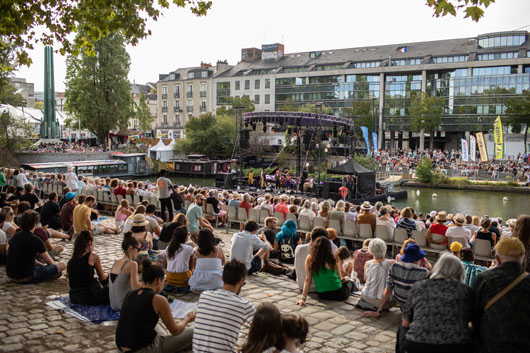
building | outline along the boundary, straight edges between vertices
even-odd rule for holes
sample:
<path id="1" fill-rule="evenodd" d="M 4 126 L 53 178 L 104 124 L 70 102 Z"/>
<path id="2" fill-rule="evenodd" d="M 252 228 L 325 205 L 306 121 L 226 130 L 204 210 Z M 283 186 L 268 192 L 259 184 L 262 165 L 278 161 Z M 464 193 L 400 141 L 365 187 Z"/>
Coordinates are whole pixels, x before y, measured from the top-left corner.
<path id="1" fill-rule="evenodd" d="M 479 35 L 479 37 L 329 50 L 284 54 L 283 46 L 276 44 L 263 46 L 261 50 L 254 48 L 242 49 L 242 61 L 228 71 L 214 77 L 211 106 L 223 105 L 227 97 L 247 95 L 256 102 L 256 111 L 277 110 L 286 104 L 304 104 L 321 102 L 335 114 L 352 114 L 351 108 L 358 102 L 368 106 L 374 120 L 374 126 L 369 126 L 370 130 L 377 131 L 379 147 L 422 147 L 423 141 L 419 134 L 410 132 L 410 118 L 409 109 L 414 99 L 422 93 L 443 97 L 445 101 L 445 109 L 439 130 L 435 132 L 435 147 L 458 148 L 459 141 L 473 132 L 492 130 L 494 118 L 505 113 L 507 99 L 520 97 L 523 90 L 530 88 L 530 42 L 527 31 L 513 31 Z"/>
<path id="2" fill-rule="evenodd" d="M 65 92 L 55 92 L 55 105 L 56 111 L 60 111 L 62 112 L 66 111 L 65 105 L 66 103 Z M 35 102 L 44 102 L 44 92 L 42 91 L 36 91 L 34 97 L 35 95 Z"/>
<path id="3" fill-rule="evenodd" d="M 34 83 L 26 82 L 26 78 L 18 78 L 9 78 L 15 88 L 16 92 L 22 96 L 26 102 L 26 107 L 33 108 L 35 104 L 35 100 Z"/>
<path id="4" fill-rule="evenodd" d="M 148 82 L 146 85 L 136 84 L 134 81 L 131 85 L 131 95 L 133 99 L 135 106 L 137 106 L 140 104 L 140 100 L 142 93 L 145 97 L 146 103 L 154 119 L 151 125 L 151 131 L 156 129 L 158 105 L 156 93 L 152 92 L 156 90 L 156 84 Z M 129 121 L 128 129 L 133 130 L 139 130 L 139 124 L 138 119 L 132 118 Z M 148 133 L 148 131 L 145 132 Z"/>
<path id="5" fill-rule="evenodd" d="M 200 67 L 181 68 L 167 74 L 159 75 L 159 80 L 156 85 L 157 91 L 157 108 L 156 137 L 180 138 L 184 136 L 184 126 L 190 117 L 197 117 L 201 114 L 216 111 L 211 99 L 212 87 L 212 81 L 215 74 L 223 72 L 230 68 L 226 61 L 219 61 L 214 68 L 211 64 L 201 63 Z"/>

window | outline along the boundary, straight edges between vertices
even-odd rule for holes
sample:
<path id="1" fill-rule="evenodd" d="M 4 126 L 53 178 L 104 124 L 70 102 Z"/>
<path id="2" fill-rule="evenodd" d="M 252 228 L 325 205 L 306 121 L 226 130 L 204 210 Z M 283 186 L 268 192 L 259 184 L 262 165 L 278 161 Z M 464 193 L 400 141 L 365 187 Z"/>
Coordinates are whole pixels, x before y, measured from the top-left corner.
<path id="1" fill-rule="evenodd" d="M 202 169 L 202 165 L 200 164 L 193 164 L 193 172 L 200 172 Z"/>
<path id="2" fill-rule="evenodd" d="M 478 54 L 477 56 L 477 60 L 481 61 L 490 60 L 496 60 L 513 59 L 518 57 L 518 52 L 503 52 L 501 53 L 496 53 Z"/>
<path id="3" fill-rule="evenodd" d="M 163 116 L 163 124 L 167 125 L 168 121 L 167 123 L 167 116 L 165 113 Z"/>
<path id="4" fill-rule="evenodd" d="M 201 111 L 205 111 L 207 110 L 206 101 L 207 100 L 201 100 L 200 105 L 200 109 Z"/>
<path id="5" fill-rule="evenodd" d="M 187 111 L 193 111 L 193 99 L 188 99 L 187 102 L 187 108 L 186 106 Z"/>
<path id="6" fill-rule="evenodd" d="M 511 67 L 509 66 L 503 66 L 499 67 L 493 67 L 473 68 L 472 71 L 472 75 L 475 76 L 481 76 L 502 75 L 509 75 L 511 72 Z"/>
<path id="7" fill-rule="evenodd" d="M 167 86 L 163 86 L 162 89 L 162 94 L 167 94 Z"/>
<path id="8" fill-rule="evenodd" d="M 343 65 L 344 64 L 332 64 L 328 65 L 318 65 L 312 70 L 317 71 L 323 71 L 334 70 L 338 70 L 342 69 Z"/>
<path id="9" fill-rule="evenodd" d="M 270 104 L 270 94 L 265 94 L 265 96 L 264 103 L 266 104 Z"/>
<path id="10" fill-rule="evenodd" d="M 174 106 L 176 111 L 180 110 L 180 102 L 179 100 L 175 100 L 174 102 Z"/>
<path id="11" fill-rule="evenodd" d="M 177 114 L 175 116 L 175 124 L 176 126 L 180 126 L 181 124 L 180 120 L 180 116 L 181 115 Z"/>
<path id="12" fill-rule="evenodd" d="M 174 169 L 175 171 L 180 170 L 180 164 L 178 163 L 174 163 Z"/>
<path id="13" fill-rule="evenodd" d="M 255 95 L 254 98 L 254 103 L 256 104 L 260 104 L 260 95 Z"/>
<path id="14" fill-rule="evenodd" d="M 193 96 L 193 86 L 192 84 L 188 84 L 187 87 L 187 97 L 189 98 Z"/>
<path id="15" fill-rule="evenodd" d="M 423 59 L 417 58 L 413 58 L 409 59 L 406 59 L 392 60 L 392 66 L 400 66 L 417 65 L 421 64 L 421 60 Z"/>
<path id="16" fill-rule="evenodd" d="M 478 36 L 479 46 L 483 48 L 497 47 L 514 46 L 519 46 L 523 44 L 526 40 L 526 32 L 512 32 L 508 34 L 484 35 Z"/>
<path id="17" fill-rule="evenodd" d="M 266 90 L 268 88 L 270 88 L 270 84 L 271 80 L 269 79 L 265 79 L 265 86 Z"/>
<path id="18" fill-rule="evenodd" d="M 200 86 L 200 96 L 202 97 L 206 97 L 206 83 L 201 83 Z"/>
<path id="19" fill-rule="evenodd" d="M 173 73 L 172 72 L 169 76 L 169 80 L 171 80 L 171 81 L 175 80 L 175 74 Z"/>
<path id="20" fill-rule="evenodd" d="M 434 63 L 448 63 L 459 62 L 463 62 L 467 61 L 468 57 L 467 55 L 461 55 L 459 56 L 450 56 L 434 57 L 433 60 Z"/>
<path id="21" fill-rule="evenodd" d="M 235 81 L 235 90 L 240 90 L 240 81 Z"/>
<path id="22" fill-rule="evenodd" d="M 188 72 L 188 76 L 187 74 L 188 79 L 194 79 L 195 77 L 195 76 L 194 72 Z"/>
<path id="23" fill-rule="evenodd" d="M 380 62 L 378 61 L 371 61 L 369 62 L 359 62 L 353 63 L 351 67 L 358 68 L 375 68 L 380 66 Z"/>
<path id="24" fill-rule="evenodd" d="M 201 78 L 206 78 L 208 77 L 208 73 L 210 72 L 206 71 L 202 71 L 201 74 Z"/>
<path id="25" fill-rule="evenodd" d="M 256 89 L 260 89 L 260 81 L 261 80 L 257 79 L 256 78 L 254 88 Z"/>
<path id="26" fill-rule="evenodd" d="M 174 98 L 179 98 L 180 96 L 180 86 L 176 85 L 178 86 L 174 86 Z"/>
<path id="27" fill-rule="evenodd" d="M 250 80 L 245 80 L 245 90 L 246 90 L 250 89 Z"/>

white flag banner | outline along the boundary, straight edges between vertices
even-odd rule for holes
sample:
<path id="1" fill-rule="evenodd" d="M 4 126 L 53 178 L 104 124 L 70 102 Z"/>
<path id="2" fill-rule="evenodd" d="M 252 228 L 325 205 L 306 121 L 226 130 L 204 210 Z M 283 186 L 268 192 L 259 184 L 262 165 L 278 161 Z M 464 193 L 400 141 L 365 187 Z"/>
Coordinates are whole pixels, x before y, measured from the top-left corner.
<path id="1" fill-rule="evenodd" d="M 472 162 L 475 162 L 476 160 L 476 149 L 477 145 L 476 144 L 476 140 L 475 136 L 471 135 L 470 136 L 470 144 L 469 142 L 470 158 Z"/>
<path id="2" fill-rule="evenodd" d="M 470 161 L 469 160 L 469 153 L 468 144 L 466 140 L 465 139 L 461 139 L 462 155 L 462 160 L 466 162 Z"/>

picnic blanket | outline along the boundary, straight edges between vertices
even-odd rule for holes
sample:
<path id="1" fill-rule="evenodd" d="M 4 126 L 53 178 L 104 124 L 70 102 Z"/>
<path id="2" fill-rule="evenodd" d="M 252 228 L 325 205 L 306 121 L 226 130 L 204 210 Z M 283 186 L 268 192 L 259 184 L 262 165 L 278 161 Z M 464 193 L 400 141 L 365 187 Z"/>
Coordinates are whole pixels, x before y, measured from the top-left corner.
<path id="1" fill-rule="evenodd" d="M 99 306 L 90 305 L 72 304 L 68 296 L 63 297 L 58 297 L 54 300 L 47 302 L 47 305 L 53 308 L 64 312 L 83 321 L 98 324 L 109 321 L 115 321 L 119 319 L 120 315 L 119 311 L 115 311 L 110 308 L 110 305 L 97 305 Z"/>

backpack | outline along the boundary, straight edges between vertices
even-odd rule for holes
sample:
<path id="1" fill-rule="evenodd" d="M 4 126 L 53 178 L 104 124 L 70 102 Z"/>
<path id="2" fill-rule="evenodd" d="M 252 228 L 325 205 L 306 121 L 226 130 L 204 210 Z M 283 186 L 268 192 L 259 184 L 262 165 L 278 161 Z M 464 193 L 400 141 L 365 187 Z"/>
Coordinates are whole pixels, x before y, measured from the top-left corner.
<path id="1" fill-rule="evenodd" d="M 280 248 L 280 260 L 283 262 L 287 262 L 294 263 L 294 246 L 295 246 L 293 238 L 284 238 L 279 242 Z"/>

